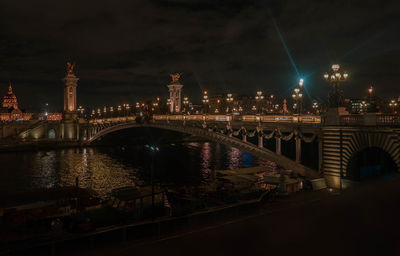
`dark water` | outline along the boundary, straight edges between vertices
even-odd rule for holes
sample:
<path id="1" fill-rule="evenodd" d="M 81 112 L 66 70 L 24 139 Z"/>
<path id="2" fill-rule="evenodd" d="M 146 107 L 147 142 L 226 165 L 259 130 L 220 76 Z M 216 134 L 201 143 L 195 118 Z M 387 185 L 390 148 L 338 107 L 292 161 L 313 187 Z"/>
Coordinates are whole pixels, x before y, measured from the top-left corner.
<path id="1" fill-rule="evenodd" d="M 150 177 L 151 156 L 148 150 L 143 146 L 129 147 L 115 146 L 111 147 L 83 148 L 62 149 L 33 152 L 0 153 L 0 194 L 8 191 L 25 190 L 35 188 L 65 186 L 75 185 L 77 176 L 81 187 L 90 188 L 96 191 L 102 196 L 106 196 L 112 189 L 124 186 L 149 183 Z M 232 169 L 262 165 L 270 165 L 271 162 L 260 160 L 248 153 L 242 152 L 237 149 L 216 143 L 206 142 L 194 142 L 190 143 L 160 145 L 160 151 L 154 155 L 154 176 L 158 182 L 177 185 L 196 185 L 207 183 L 212 169 Z"/>

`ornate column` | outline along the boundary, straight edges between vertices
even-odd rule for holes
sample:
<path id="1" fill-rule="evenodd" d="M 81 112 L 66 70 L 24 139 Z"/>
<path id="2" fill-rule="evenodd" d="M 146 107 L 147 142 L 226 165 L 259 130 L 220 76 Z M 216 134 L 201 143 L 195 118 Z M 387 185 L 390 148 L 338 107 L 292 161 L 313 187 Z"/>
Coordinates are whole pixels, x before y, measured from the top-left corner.
<path id="1" fill-rule="evenodd" d="M 76 77 L 74 73 L 74 68 L 75 64 L 70 62 L 67 62 L 67 72 L 66 76 L 62 79 L 64 83 L 64 118 L 68 120 L 77 119 L 77 106 L 76 108 L 77 96 L 76 92 L 77 84 L 79 78 Z"/>
<path id="2" fill-rule="evenodd" d="M 78 140 L 79 142 L 80 138 L 80 133 L 79 124 L 77 121 L 75 125 L 76 125 L 76 140 Z"/>
<path id="3" fill-rule="evenodd" d="M 64 134 L 64 123 L 61 123 L 60 126 L 60 131 L 61 129 L 60 135 L 60 139 L 64 139 L 65 135 Z"/>
<path id="4" fill-rule="evenodd" d="M 258 146 L 259 148 L 263 148 L 263 129 L 260 123 L 259 123 L 256 128 L 256 132 L 258 136 Z"/>
<path id="5" fill-rule="evenodd" d="M 297 130 L 295 133 L 296 152 L 296 161 L 297 163 L 301 163 L 301 139 L 300 135 Z"/>
<path id="6" fill-rule="evenodd" d="M 276 136 L 275 138 L 276 144 L 276 154 L 281 155 L 281 140 L 280 136 Z"/>
<path id="7" fill-rule="evenodd" d="M 232 137 L 232 128 L 230 123 L 229 120 L 226 126 L 227 131 L 228 135 L 228 137 Z"/>
<path id="8" fill-rule="evenodd" d="M 259 134 L 258 139 L 258 146 L 259 148 L 263 148 L 263 136 L 262 135 L 260 136 Z"/>
<path id="9" fill-rule="evenodd" d="M 247 142 L 247 131 L 243 125 L 241 128 L 242 140 L 243 142 Z"/>
<path id="10" fill-rule="evenodd" d="M 170 112 L 173 113 L 180 113 L 181 111 L 181 93 L 183 85 L 181 83 L 180 85 L 179 79 L 181 75 L 182 74 L 176 73 L 174 74 L 170 74 L 172 80 L 170 85 L 168 85 L 170 96 Z"/>

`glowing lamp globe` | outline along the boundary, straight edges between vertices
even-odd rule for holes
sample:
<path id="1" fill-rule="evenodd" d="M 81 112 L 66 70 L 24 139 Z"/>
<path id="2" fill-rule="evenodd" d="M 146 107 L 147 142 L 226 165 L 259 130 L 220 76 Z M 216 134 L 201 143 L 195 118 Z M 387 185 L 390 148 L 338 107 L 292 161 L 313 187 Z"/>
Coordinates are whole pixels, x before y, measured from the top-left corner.
<path id="1" fill-rule="evenodd" d="M 334 72 L 336 72 L 340 69 L 340 65 L 338 64 L 333 64 L 332 67 L 331 67 Z"/>

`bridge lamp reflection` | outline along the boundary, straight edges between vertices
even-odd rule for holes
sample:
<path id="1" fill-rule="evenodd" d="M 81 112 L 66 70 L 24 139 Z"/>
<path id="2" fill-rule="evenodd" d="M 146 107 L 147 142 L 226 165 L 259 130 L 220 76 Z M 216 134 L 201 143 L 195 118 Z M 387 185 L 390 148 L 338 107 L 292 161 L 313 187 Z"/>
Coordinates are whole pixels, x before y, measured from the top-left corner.
<path id="1" fill-rule="evenodd" d="M 153 152 L 158 152 L 159 150 L 159 148 L 157 146 L 153 145 L 146 145 L 147 149 L 148 147 L 150 151 Z"/>
<path id="2" fill-rule="evenodd" d="M 159 151 L 159 150 L 158 146 L 154 145 L 150 145 L 146 144 L 145 147 L 149 149 L 151 153 L 151 167 L 150 169 L 151 175 L 150 179 L 152 191 L 152 221 L 156 220 L 155 219 L 155 205 L 154 188 L 155 190 L 154 183 L 154 163 L 155 153 Z"/>

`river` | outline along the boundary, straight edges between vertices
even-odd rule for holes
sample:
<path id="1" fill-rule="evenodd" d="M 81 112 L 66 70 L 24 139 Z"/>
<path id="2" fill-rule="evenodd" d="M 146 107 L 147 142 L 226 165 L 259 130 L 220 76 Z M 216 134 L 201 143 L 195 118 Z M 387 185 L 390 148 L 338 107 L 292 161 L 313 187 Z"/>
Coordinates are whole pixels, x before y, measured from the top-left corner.
<path id="1" fill-rule="evenodd" d="M 107 147 L 91 147 L 33 151 L 0 153 L 0 193 L 33 189 L 75 185 L 76 180 L 78 176 L 79 186 L 95 190 L 101 197 L 105 197 L 112 189 L 125 186 L 149 184 L 151 156 L 146 146 L 109 146 Z M 198 185 L 207 183 L 210 177 L 210 171 L 214 169 L 232 169 L 262 165 L 271 165 L 269 161 L 261 160 L 250 154 L 239 150 L 235 148 L 212 142 L 187 142 L 189 143 L 167 144 L 159 146 L 160 150 L 154 155 L 155 177 L 157 182 L 172 184 L 178 186 L 189 185 Z"/>

